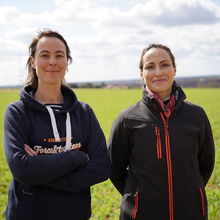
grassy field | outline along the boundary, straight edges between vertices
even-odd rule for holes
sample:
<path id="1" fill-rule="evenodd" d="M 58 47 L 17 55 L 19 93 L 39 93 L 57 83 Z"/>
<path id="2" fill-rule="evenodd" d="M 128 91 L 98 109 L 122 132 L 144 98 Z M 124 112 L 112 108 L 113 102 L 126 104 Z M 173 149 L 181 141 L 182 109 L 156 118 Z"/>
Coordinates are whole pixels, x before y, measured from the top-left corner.
<path id="1" fill-rule="evenodd" d="M 204 108 L 210 120 L 212 126 L 216 148 L 216 163 L 213 175 L 206 188 L 209 204 L 209 220 L 220 220 L 220 132 L 220 89 L 185 89 L 189 101 L 196 103 Z M 114 89 L 115 90 L 101 89 L 77 89 L 75 91 L 79 100 L 89 103 L 95 112 L 98 119 L 107 139 L 108 139 L 112 123 L 116 117 L 120 110 L 134 103 L 140 99 L 141 95 L 141 89 L 124 89 L 120 90 Z M 114 220 L 118 219 L 119 212 L 120 196 L 109 181 L 92 186 L 92 205 L 93 215 L 91 220 Z M 8 169 L 3 152 L 3 118 L 6 105 L 18 99 L 19 92 L 16 90 L 1 90 L 0 93 L 0 165 L 0 220 L 3 219 L 2 214 L 5 209 L 7 198 L 7 189 L 11 179 L 11 175 Z"/>

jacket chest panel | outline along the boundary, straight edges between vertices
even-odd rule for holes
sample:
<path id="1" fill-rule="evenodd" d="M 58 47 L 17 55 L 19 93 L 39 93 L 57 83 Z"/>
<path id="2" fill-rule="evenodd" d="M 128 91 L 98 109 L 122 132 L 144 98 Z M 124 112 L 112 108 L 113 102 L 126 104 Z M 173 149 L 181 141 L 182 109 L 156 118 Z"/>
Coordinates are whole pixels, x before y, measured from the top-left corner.
<path id="1" fill-rule="evenodd" d="M 199 151 L 199 140 L 201 132 L 201 126 L 198 119 L 187 118 L 179 121 L 175 121 L 175 123 L 170 122 L 169 125 L 169 133 L 171 145 L 171 154 L 176 158 L 184 163 L 188 163 L 189 161 L 190 160 L 195 162 L 197 159 Z"/>
<path id="2" fill-rule="evenodd" d="M 129 148 L 131 152 L 131 160 L 135 159 L 134 160 L 141 164 L 145 164 L 151 161 L 156 161 L 157 159 L 157 145 L 156 147 L 157 140 L 157 136 L 155 131 L 155 127 L 157 127 L 157 123 L 156 123 L 152 120 L 146 121 L 128 120 L 126 124 L 129 134 Z M 160 140 L 164 139 L 163 136 L 164 136 L 162 131 L 162 134 L 159 135 L 163 138 Z"/>
<path id="3" fill-rule="evenodd" d="M 145 121 L 137 120 L 130 120 L 130 119 L 126 121 L 126 127 L 129 133 L 129 148 L 131 152 L 131 160 L 138 161 L 138 164 L 142 164 L 146 165 L 152 162 L 160 163 L 166 160 L 166 129 L 164 125 L 160 122 L 156 122 L 152 120 Z M 171 157 L 172 161 L 179 160 L 183 162 L 191 165 L 197 163 L 197 159 L 199 150 L 199 136 L 201 131 L 201 127 L 197 118 L 193 120 L 191 118 L 173 122 L 168 120 L 168 124 L 167 135 L 168 133 L 170 143 L 169 144 Z"/>

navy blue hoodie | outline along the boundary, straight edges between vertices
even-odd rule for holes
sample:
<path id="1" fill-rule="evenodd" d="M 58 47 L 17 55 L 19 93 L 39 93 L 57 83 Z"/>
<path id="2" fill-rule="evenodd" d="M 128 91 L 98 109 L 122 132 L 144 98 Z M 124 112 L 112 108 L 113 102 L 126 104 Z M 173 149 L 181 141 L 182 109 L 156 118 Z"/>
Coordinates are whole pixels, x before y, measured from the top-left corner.
<path id="1" fill-rule="evenodd" d="M 22 89 L 20 96 L 20 100 L 8 106 L 5 113 L 4 130 L 4 139 L 5 153 L 8 164 L 13 176 L 13 179 L 9 189 L 8 199 L 8 203 L 5 215 L 8 220 L 83 220 L 88 219 L 91 215 L 91 205 L 90 186 L 103 181 L 109 177 L 110 173 L 110 161 L 108 157 L 104 135 L 94 114 L 90 106 L 84 103 L 79 102 L 72 90 L 62 85 L 62 92 L 64 96 L 64 103 L 58 112 L 54 108 L 51 113 L 46 106 L 42 104 L 32 97 L 35 91 L 30 85 Z M 37 152 L 37 156 L 28 156 L 24 149 L 24 144 L 28 145 Z M 81 146 L 78 151 L 73 148 Z"/>

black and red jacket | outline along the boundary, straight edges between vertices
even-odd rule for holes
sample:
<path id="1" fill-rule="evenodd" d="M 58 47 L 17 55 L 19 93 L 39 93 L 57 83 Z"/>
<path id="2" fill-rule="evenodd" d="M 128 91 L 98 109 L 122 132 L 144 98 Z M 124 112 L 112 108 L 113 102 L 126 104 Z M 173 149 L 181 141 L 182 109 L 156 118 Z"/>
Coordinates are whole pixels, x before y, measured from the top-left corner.
<path id="1" fill-rule="evenodd" d="M 186 96 L 180 87 L 174 82 L 172 95 L 176 100 L 175 104 L 168 115 L 166 111 L 151 94 L 144 89 L 142 100 L 121 112 L 119 116 L 114 123 L 111 132 L 108 149 L 112 163 L 112 167 L 111 180 L 116 188 L 122 195 L 120 218 L 122 220 L 129 220 L 133 219 L 144 220 L 203 220 L 207 219 L 207 201 L 205 193 L 205 187 L 211 175 L 214 165 L 214 145 L 212 133 L 209 121 L 204 111 L 201 107 L 185 101 Z"/>

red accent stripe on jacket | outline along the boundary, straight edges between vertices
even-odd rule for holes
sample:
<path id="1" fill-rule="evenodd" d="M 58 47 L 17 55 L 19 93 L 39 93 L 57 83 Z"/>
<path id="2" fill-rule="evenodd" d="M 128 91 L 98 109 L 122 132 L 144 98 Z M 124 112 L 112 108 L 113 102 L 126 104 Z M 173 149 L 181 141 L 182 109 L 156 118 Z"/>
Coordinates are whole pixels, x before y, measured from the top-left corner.
<path id="1" fill-rule="evenodd" d="M 132 215 L 132 219 L 136 219 L 136 216 L 138 208 L 138 191 L 137 191 L 134 196 L 134 209 Z"/>
<path id="2" fill-rule="evenodd" d="M 203 192 L 200 186 L 199 190 L 200 189 L 201 200 L 202 204 L 202 214 L 204 217 L 205 213 L 205 209 L 204 198 Z"/>

